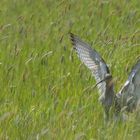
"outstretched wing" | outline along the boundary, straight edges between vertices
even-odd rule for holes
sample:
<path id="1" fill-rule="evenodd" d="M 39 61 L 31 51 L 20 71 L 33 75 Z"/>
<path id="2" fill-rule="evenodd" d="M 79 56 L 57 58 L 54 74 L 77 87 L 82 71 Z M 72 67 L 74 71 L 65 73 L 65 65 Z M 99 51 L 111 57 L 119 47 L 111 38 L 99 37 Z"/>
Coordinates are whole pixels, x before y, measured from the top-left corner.
<path id="1" fill-rule="evenodd" d="M 97 85 L 99 90 L 101 94 L 105 94 L 106 91 L 108 86 L 110 86 L 108 81 L 112 81 L 112 78 L 110 74 L 109 69 L 106 64 L 104 60 L 101 57 L 95 50 L 90 47 L 90 45 L 84 42 L 79 38 L 75 35 L 71 33 L 71 35 L 70 33 L 72 43 L 77 52 L 80 59 L 91 71 L 92 72 L 94 77 L 95 77 L 96 82 L 100 84 Z M 109 74 L 110 76 L 109 80 L 104 80 Z M 101 81 L 103 82 L 100 82 Z M 113 87 L 113 84 L 112 85 Z"/>
<path id="2" fill-rule="evenodd" d="M 123 106 L 127 106 L 127 111 L 128 111 L 132 112 L 133 110 L 134 109 L 135 109 L 138 104 L 139 102 L 140 104 L 140 59 L 134 66 L 131 71 L 127 81 L 126 81 L 124 85 L 118 94 L 121 97 Z"/>

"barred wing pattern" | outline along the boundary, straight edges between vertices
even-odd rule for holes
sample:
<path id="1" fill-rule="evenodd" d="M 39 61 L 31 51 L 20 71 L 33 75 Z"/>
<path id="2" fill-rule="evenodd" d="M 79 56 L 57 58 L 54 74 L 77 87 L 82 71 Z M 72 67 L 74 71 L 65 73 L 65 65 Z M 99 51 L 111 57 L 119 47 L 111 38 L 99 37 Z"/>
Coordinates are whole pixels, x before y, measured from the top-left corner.
<path id="1" fill-rule="evenodd" d="M 106 78 L 107 75 L 111 75 L 108 73 L 110 73 L 108 68 L 104 61 L 101 57 L 95 50 L 90 47 L 90 45 L 84 42 L 79 38 L 75 35 L 71 33 L 71 40 L 74 47 L 75 50 L 76 48 L 76 52 L 77 52 L 80 59 L 91 71 L 93 75 L 94 76 L 97 83 L 100 83 L 96 86 L 98 86 L 99 91 L 101 95 L 106 93 L 107 85 L 108 87 L 107 83 L 108 84 L 105 80 L 103 82 L 99 82 Z M 109 79 L 110 80 L 113 78 Z"/>
<path id="2" fill-rule="evenodd" d="M 121 98 L 122 104 L 122 106 L 127 106 L 127 111 L 131 112 L 135 109 L 140 105 L 140 59 L 134 66 L 131 71 L 127 81 L 126 81 L 124 85 L 118 94 Z"/>

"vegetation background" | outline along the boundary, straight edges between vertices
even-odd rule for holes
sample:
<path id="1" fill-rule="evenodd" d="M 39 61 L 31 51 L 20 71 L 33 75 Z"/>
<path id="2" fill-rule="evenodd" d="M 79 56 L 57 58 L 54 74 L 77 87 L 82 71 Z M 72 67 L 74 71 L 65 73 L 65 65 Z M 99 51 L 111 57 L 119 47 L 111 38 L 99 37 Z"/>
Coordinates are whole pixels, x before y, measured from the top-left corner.
<path id="1" fill-rule="evenodd" d="M 69 31 L 79 35 L 85 41 L 92 45 L 103 57 L 109 66 L 115 80 L 115 89 L 117 93 L 126 80 L 131 69 L 138 59 L 140 55 L 140 4 L 139 0 L 54 0 L 1 0 L 0 5 L 0 139 L 14 140 L 18 139 L 29 140 L 39 139 L 50 140 L 124 140 L 140 140 L 140 117 L 135 113 L 130 114 L 127 122 L 114 123 L 113 120 L 108 126 L 104 125 L 102 106 L 98 102 L 98 90 L 90 88 L 96 83 L 90 72 L 79 60 L 76 55 L 72 50 L 72 46 L 69 37 Z"/>

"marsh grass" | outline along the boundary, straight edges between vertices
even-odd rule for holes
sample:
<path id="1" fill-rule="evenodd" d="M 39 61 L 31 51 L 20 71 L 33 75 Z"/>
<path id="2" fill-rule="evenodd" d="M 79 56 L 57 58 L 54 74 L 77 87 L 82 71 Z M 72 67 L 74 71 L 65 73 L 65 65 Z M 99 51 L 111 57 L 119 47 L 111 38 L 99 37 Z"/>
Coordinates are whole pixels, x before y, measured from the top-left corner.
<path id="1" fill-rule="evenodd" d="M 140 14 L 139 1 L 135 0 L 131 1 L 127 0 L 123 1 L 119 0 L 111 1 L 67 0 L 69 1 L 35 0 L 1 0 L 0 9 L 0 96 L 0 139 L 30 139 L 55 139 L 71 139 L 79 140 L 83 139 L 92 140 L 96 139 L 103 140 L 107 140 L 111 139 L 118 140 L 140 139 L 140 125 L 139 121 L 140 117 L 134 113 L 129 116 L 129 121 L 122 123 L 111 122 L 108 126 L 104 125 L 102 106 L 98 102 L 98 93 L 97 89 L 92 90 L 91 87 L 96 83 L 91 74 L 83 64 L 82 65 L 73 50 L 69 38 L 69 31 L 78 35 L 84 40 L 90 44 L 101 54 L 108 64 L 113 75 L 116 80 L 115 90 L 118 91 L 127 78 L 132 66 L 136 61 L 140 54 Z"/>

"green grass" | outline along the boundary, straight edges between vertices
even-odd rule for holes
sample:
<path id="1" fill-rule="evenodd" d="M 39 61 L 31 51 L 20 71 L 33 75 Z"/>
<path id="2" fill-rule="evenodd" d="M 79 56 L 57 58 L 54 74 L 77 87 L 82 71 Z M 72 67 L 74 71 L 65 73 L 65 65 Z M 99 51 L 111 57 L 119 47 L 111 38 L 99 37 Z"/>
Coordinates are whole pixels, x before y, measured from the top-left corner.
<path id="1" fill-rule="evenodd" d="M 96 0 L 75 0 L 58 0 L 54 1 L 50 0 L 1 0 L 0 9 L 0 139 L 19 140 L 17 139 L 30 140 L 34 139 L 61 140 L 127 140 L 140 140 L 140 126 L 139 117 L 134 113 L 129 116 L 130 119 L 126 122 L 116 124 L 113 122 L 106 126 L 104 124 L 102 107 L 98 102 L 98 89 L 91 90 L 91 86 L 95 84 L 95 80 L 92 77 L 90 71 L 81 63 L 76 55 L 72 50 L 72 46 L 69 37 L 69 31 L 78 35 L 84 40 L 89 43 L 101 54 L 108 64 L 113 75 L 116 80 L 115 90 L 118 91 L 125 81 L 133 65 L 140 55 L 140 15 L 139 0 L 113 0 L 115 1 L 108 0 L 104 1 Z"/>

